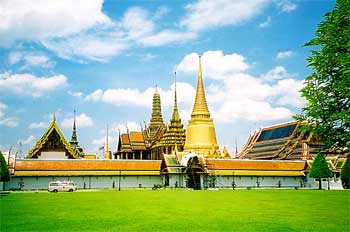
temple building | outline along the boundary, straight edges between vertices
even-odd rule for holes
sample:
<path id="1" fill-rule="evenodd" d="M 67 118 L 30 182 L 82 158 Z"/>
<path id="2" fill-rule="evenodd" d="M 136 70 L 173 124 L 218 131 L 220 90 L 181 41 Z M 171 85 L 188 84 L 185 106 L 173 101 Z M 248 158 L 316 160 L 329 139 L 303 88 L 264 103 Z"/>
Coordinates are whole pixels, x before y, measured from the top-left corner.
<path id="1" fill-rule="evenodd" d="M 186 139 L 184 147 L 184 152 L 193 152 L 198 154 L 202 154 L 206 157 L 219 158 L 220 154 L 219 148 L 217 144 L 214 124 L 209 112 L 206 100 L 202 77 L 201 57 L 199 57 L 199 61 L 198 78 L 196 94 L 195 100 L 190 120 L 189 120 L 187 129 L 186 134 Z"/>
<path id="2" fill-rule="evenodd" d="M 152 148 L 157 150 L 163 153 L 164 154 L 171 154 L 176 151 L 183 151 L 186 137 L 185 130 L 180 118 L 178 110 L 177 102 L 176 81 L 176 74 L 175 72 L 174 97 L 174 104 L 173 109 L 172 116 L 170 120 L 170 124 L 167 125 L 165 133 L 163 134 L 161 138 Z"/>
<path id="3" fill-rule="evenodd" d="M 67 142 L 59 128 L 56 122 L 56 117 L 54 116 L 53 120 L 50 124 L 47 130 L 44 134 L 40 140 L 38 140 L 34 148 L 28 152 L 27 158 L 36 159 L 79 159 L 82 153 L 82 151 L 78 145 L 75 128 L 75 122 L 74 120 L 73 133 L 72 139 L 74 144 Z"/>
<path id="4" fill-rule="evenodd" d="M 156 143 L 156 142 L 160 140 L 164 133 L 166 129 L 166 127 L 164 123 L 162 114 L 161 109 L 161 99 L 156 86 L 156 90 L 153 96 L 152 111 L 151 117 L 149 125 L 142 130 L 147 148 L 151 150 L 151 157 L 156 156 L 158 157 L 159 153 L 158 150 L 153 150 L 152 148 Z"/>
<path id="5" fill-rule="evenodd" d="M 240 158 L 255 159 L 263 159 L 268 160 L 273 159 L 284 160 L 312 160 L 318 152 L 318 149 L 323 147 L 324 145 L 321 138 L 316 137 L 307 131 L 300 132 L 300 127 L 307 122 L 303 122 L 293 121 L 262 128 L 256 131 L 249 137 L 247 142 L 239 156 Z M 340 155 L 331 153 L 326 155 L 329 157 Z"/>
<path id="6" fill-rule="evenodd" d="M 113 155 L 113 160 L 108 145 L 108 128 L 106 139 L 104 158 L 91 160 L 94 156 L 84 154 L 78 142 L 74 116 L 72 137 L 70 143 L 66 141 L 57 124 L 55 117 L 41 139 L 38 140 L 34 148 L 29 151 L 26 159 L 10 159 L 9 168 L 12 176 L 10 181 L 5 183 L 5 189 L 47 189 L 49 181 L 62 180 L 73 180 L 79 189 L 94 188 L 150 188 L 160 183 L 173 188 L 188 188 L 197 189 L 220 188 L 313 188 L 318 187 L 318 182 L 308 176 L 311 167 L 318 148 L 323 146 L 321 139 L 308 132 L 300 132 L 301 122 L 290 122 L 263 128 L 252 134 L 237 159 L 232 159 L 225 145 L 221 153 L 217 144 L 214 124 L 207 105 L 203 83 L 201 61 L 199 56 L 199 64 L 196 94 L 193 109 L 186 131 L 183 126 L 178 111 L 176 81 L 174 91 L 174 104 L 170 124 L 165 125 L 162 117 L 160 95 L 156 89 L 153 98 L 152 111 L 150 123 L 139 131 L 131 131 L 127 129 L 127 133 L 119 133 L 117 150 Z M 341 183 L 339 179 L 339 173 L 344 165 L 346 159 L 344 154 L 337 154 L 330 152 L 326 157 L 329 167 L 335 175 L 330 182 L 323 181 L 322 185 L 335 189 L 341 189 Z"/>
<path id="7" fill-rule="evenodd" d="M 141 160 L 145 159 L 146 160 L 150 159 L 149 155 L 149 151 L 147 150 L 145 140 L 142 132 L 132 131 L 131 132 L 127 131 L 127 133 L 125 133 L 121 134 L 119 131 L 118 145 L 117 150 L 114 154 L 114 158 L 117 159 L 133 159 L 131 160 L 137 159 Z"/>

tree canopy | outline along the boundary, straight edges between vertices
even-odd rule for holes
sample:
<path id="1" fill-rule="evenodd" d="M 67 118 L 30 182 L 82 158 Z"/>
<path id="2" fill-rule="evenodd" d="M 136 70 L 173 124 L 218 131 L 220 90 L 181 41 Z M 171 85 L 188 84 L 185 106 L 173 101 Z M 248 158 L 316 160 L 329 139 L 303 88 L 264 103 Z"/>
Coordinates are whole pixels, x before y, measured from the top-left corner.
<path id="1" fill-rule="evenodd" d="M 0 181 L 5 182 L 10 180 L 10 175 L 9 170 L 5 161 L 5 159 L 3 155 L 0 150 Z"/>
<path id="2" fill-rule="evenodd" d="M 331 171 L 323 154 L 319 153 L 315 158 L 312 164 L 312 167 L 309 173 L 309 176 L 312 178 L 319 178 L 319 189 L 321 189 L 321 178 L 325 178 L 332 177 L 333 175 Z"/>
<path id="3" fill-rule="evenodd" d="M 350 146 L 350 0 L 337 0 L 334 9 L 330 12 L 324 15 L 324 20 L 318 26 L 315 37 L 305 44 L 306 47 L 312 47 L 316 50 L 311 50 L 311 56 L 307 58 L 308 66 L 312 67 L 313 71 L 305 80 L 304 86 L 301 90 L 302 95 L 306 98 L 307 102 L 306 106 L 302 109 L 302 114 L 295 117 L 301 121 L 306 120 L 310 122 L 309 127 L 304 129 L 310 130 L 317 136 L 321 137 L 325 144 L 324 149 L 331 149 L 334 151 L 349 154 Z"/>

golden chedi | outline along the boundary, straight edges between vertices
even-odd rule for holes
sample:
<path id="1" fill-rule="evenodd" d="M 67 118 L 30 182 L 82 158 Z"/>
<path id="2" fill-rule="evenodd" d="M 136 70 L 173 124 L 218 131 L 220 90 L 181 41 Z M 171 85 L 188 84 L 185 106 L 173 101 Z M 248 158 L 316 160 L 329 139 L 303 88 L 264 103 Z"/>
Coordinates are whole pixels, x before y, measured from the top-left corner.
<path id="1" fill-rule="evenodd" d="M 189 121 L 186 133 L 186 139 L 184 149 L 185 152 L 193 152 L 198 154 L 202 154 L 206 157 L 211 158 L 216 158 L 219 154 L 219 148 L 217 144 L 215 129 L 214 125 L 213 120 L 210 116 L 205 96 L 202 77 L 201 58 L 199 56 L 199 63 L 198 78 L 196 94 L 195 100 L 190 120 Z"/>

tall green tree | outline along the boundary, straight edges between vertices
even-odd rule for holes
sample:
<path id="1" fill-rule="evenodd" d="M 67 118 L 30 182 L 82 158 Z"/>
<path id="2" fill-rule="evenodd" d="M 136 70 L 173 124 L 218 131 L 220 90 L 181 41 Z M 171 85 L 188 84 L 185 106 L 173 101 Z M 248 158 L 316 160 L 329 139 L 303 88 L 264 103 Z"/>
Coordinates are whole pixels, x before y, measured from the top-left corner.
<path id="1" fill-rule="evenodd" d="M 305 80 L 304 86 L 301 90 L 302 95 L 306 98 L 307 104 L 303 109 L 301 115 L 295 116 L 298 120 L 302 121 L 306 120 L 310 122 L 310 126 L 304 129 L 310 130 L 317 136 L 321 137 L 325 144 L 324 150 L 331 149 L 336 152 L 346 153 L 349 154 L 350 146 L 350 0 L 336 0 L 335 6 L 333 10 L 324 16 L 324 20 L 318 26 L 315 37 L 305 44 L 306 47 L 312 47 L 311 56 L 307 58 L 308 66 L 312 67 L 313 71 Z"/>
<path id="2" fill-rule="evenodd" d="M 349 189 L 350 187 L 350 156 L 348 156 L 346 160 L 344 165 L 343 166 L 341 173 L 341 177 L 342 183 L 344 188 Z"/>
<path id="3" fill-rule="evenodd" d="M 321 184 L 322 178 L 326 178 L 334 176 L 333 175 L 331 171 L 323 154 L 319 153 L 320 154 L 317 154 L 312 164 L 312 167 L 310 171 L 309 176 L 312 178 L 318 178 L 319 182 L 319 189 L 322 189 L 322 182 Z"/>
<path id="4" fill-rule="evenodd" d="M 10 175 L 8 167 L 5 161 L 5 159 L 3 155 L 0 150 L 0 181 L 3 182 L 3 191 L 5 187 L 5 182 L 9 181 L 10 179 Z"/>

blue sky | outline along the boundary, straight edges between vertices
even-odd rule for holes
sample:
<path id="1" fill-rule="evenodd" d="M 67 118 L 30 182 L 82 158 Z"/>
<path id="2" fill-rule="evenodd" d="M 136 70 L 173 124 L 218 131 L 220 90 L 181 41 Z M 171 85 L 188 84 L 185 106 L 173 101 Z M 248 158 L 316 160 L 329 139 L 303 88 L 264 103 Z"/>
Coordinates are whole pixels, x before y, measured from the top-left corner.
<path id="1" fill-rule="evenodd" d="M 230 151 L 234 150 L 236 139 L 239 148 L 244 145 L 250 133 L 261 127 L 292 120 L 292 115 L 298 113 L 305 102 L 298 94 L 304 79 L 310 72 L 306 60 L 310 50 L 302 45 L 313 37 L 316 29 L 324 14 L 333 8 L 334 1 L 249 0 L 243 1 L 226 0 L 208 1 L 140 1 L 92 0 L 86 1 L 0 0 L 0 97 L 0 149 L 6 152 L 11 146 L 17 151 L 21 140 L 23 156 L 41 137 L 55 114 L 59 125 L 67 140 L 71 137 L 73 110 L 77 111 L 78 140 L 88 154 L 95 154 L 105 141 L 107 123 L 110 129 L 109 138 L 113 151 L 116 147 L 118 127 L 123 132 L 127 127 L 131 130 L 140 130 L 140 123 L 150 122 L 152 96 L 157 84 L 161 97 L 164 122 L 169 123 L 172 109 L 174 81 L 173 72 L 177 72 L 177 83 L 180 114 L 186 127 L 193 104 L 197 77 L 198 55 L 202 55 L 203 75 L 209 109 L 215 122 L 218 144 L 222 150 L 225 144 Z"/>

